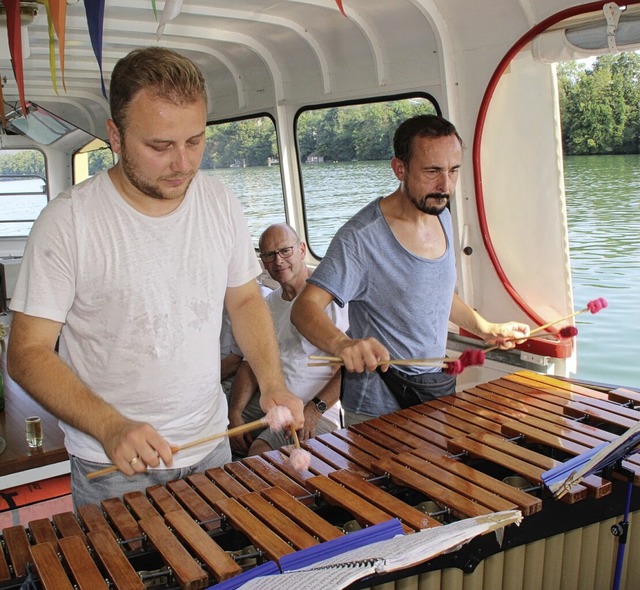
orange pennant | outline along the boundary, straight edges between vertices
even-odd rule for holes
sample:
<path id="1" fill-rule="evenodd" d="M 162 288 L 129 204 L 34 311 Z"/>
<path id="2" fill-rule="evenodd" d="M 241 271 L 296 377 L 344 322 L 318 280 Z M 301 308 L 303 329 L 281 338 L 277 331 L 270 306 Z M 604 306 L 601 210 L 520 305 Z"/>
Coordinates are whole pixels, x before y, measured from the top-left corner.
<path id="1" fill-rule="evenodd" d="M 345 13 L 342 0 L 336 0 L 336 3 L 342 15 L 346 17 L 346 13 Z"/>
<path id="2" fill-rule="evenodd" d="M 44 5 L 47 14 L 47 18 L 49 42 L 49 61 L 52 84 L 54 90 L 56 94 L 59 94 L 57 83 L 55 53 L 54 31 L 49 2 L 49 0 L 37 0 L 40 4 Z"/>

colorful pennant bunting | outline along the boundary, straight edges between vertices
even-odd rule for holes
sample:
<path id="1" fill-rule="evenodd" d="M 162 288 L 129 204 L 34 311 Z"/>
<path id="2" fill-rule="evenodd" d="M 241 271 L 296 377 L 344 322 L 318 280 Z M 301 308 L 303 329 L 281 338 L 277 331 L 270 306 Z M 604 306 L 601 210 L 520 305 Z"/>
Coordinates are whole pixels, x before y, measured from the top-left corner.
<path id="1" fill-rule="evenodd" d="M 20 4 L 19 0 L 4 0 L 7 19 L 8 42 L 11 60 L 23 114 L 27 114 L 24 86 L 22 44 L 21 25 Z"/>
<path id="2" fill-rule="evenodd" d="M 62 82 L 63 87 L 66 92 L 66 86 L 64 69 L 65 65 L 65 46 L 67 5 L 66 0 L 48 0 L 49 8 L 47 15 L 50 27 L 52 21 L 58 40 L 58 44 L 59 58 Z"/>
<path id="3" fill-rule="evenodd" d="M 107 94 L 104 79 L 102 60 L 103 30 L 104 20 L 105 0 L 84 0 L 87 22 L 92 46 L 100 71 L 102 93 L 106 100 Z"/>

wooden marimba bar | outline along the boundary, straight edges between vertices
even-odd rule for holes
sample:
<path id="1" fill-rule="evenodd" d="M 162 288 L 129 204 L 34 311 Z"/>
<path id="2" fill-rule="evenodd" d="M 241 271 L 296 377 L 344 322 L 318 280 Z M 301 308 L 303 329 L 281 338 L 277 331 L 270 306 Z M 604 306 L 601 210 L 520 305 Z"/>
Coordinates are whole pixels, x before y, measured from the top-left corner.
<path id="1" fill-rule="evenodd" d="M 542 483 L 542 473 L 568 458 L 614 438 L 640 419 L 640 394 L 619 390 L 606 394 L 524 371 L 404 410 L 311 439 L 303 445 L 313 454 L 309 471 L 296 472 L 287 461 L 288 450 L 271 451 L 160 486 L 80 508 L 77 514 L 65 513 L 3 530 L 0 557 L 0 588 L 18 588 L 28 575 L 44 590 L 114 588 L 122 590 L 144 589 L 147 577 L 154 579 L 154 587 L 198 589 L 240 574 L 244 566 L 239 551 L 249 544 L 256 558 L 276 561 L 287 554 L 345 535 L 344 520 L 355 520 L 362 528 L 398 517 L 407 533 L 459 519 L 509 509 L 521 509 L 527 525 L 528 517 L 539 519 L 558 502 L 549 497 Z M 593 475 L 571 489 L 561 500 L 567 507 L 596 500 L 604 503 L 612 491 L 612 481 Z M 634 475 L 634 485 L 640 483 L 640 459 L 632 457 L 623 463 Z M 501 481 L 508 474 L 517 474 L 529 482 L 524 490 Z M 428 499 L 441 507 L 432 516 L 415 507 Z"/>

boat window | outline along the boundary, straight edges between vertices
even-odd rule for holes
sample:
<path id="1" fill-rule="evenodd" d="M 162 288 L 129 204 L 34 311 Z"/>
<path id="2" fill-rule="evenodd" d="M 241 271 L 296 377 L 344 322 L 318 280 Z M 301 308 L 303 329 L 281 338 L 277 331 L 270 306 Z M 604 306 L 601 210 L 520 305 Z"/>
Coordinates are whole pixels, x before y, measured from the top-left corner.
<path id="1" fill-rule="evenodd" d="M 274 121 L 267 115 L 235 121 L 211 124 L 206 129 L 206 148 L 200 168 L 206 174 L 214 176 L 233 191 L 238 197 L 243 207 L 255 248 L 257 248 L 259 236 L 268 225 L 285 221 L 284 195 L 279 163 L 279 154 Z"/>
<path id="2" fill-rule="evenodd" d="M 113 153 L 108 144 L 100 139 L 96 138 L 74 154 L 73 161 L 73 181 L 75 185 L 103 170 L 111 168 L 115 162 Z"/>
<path id="3" fill-rule="evenodd" d="M 429 97 L 412 97 L 364 104 L 348 104 L 302 111 L 297 118 L 296 131 L 300 161 L 308 243 L 311 253 L 318 258 L 323 257 L 334 233 L 355 213 L 374 198 L 391 193 L 396 188 L 397 182 L 390 168 L 390 160 L 393 155 L 392 141 L 395 130 L 402 121 L 415 115 L 425 113 L 438 114 L 435 102 Z"/>
<path id="4" fill-rule="evenodd" d="M 27 237 L 34 221 L 48 201 L 48 195 L 45 171 L 45 158 L 41 151 L 33 149 L 18 149 L 14 150 L 0 150 L 0 237 Z"/>

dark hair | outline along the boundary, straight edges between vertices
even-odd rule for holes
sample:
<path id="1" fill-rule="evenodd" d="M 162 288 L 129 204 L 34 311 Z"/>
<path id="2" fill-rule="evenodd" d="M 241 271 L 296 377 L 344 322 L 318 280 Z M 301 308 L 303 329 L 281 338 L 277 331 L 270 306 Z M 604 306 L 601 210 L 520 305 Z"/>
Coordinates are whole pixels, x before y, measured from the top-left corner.
<path id="1" fill-rule="evenodd" d="M 203 75 L 194 62 L 172 50 L 160 47 L 150 47 L 133 50 L 115 64 L 110 83 L 110 104 L 111 116 L 119 131 L 125 133 L 127 110 L 135 95 L 141 90 L 145 89 L 164 99 L 179 105 L 190 104 L 202 100 L 207 104 L 206 84 Z"/>
<path id="2" fill-rule="evenodd" d="M 416 137 L 438 138 L 443 137 L 453 136 L 457 137 L 463 147 L 463 142 L 454 125 L 442 117 L 435 115 L 418 115 L 403 122 L 397 129 L 394 135 L 394 156 L 406 164 L 410 163 L 413 140 Z"/>

